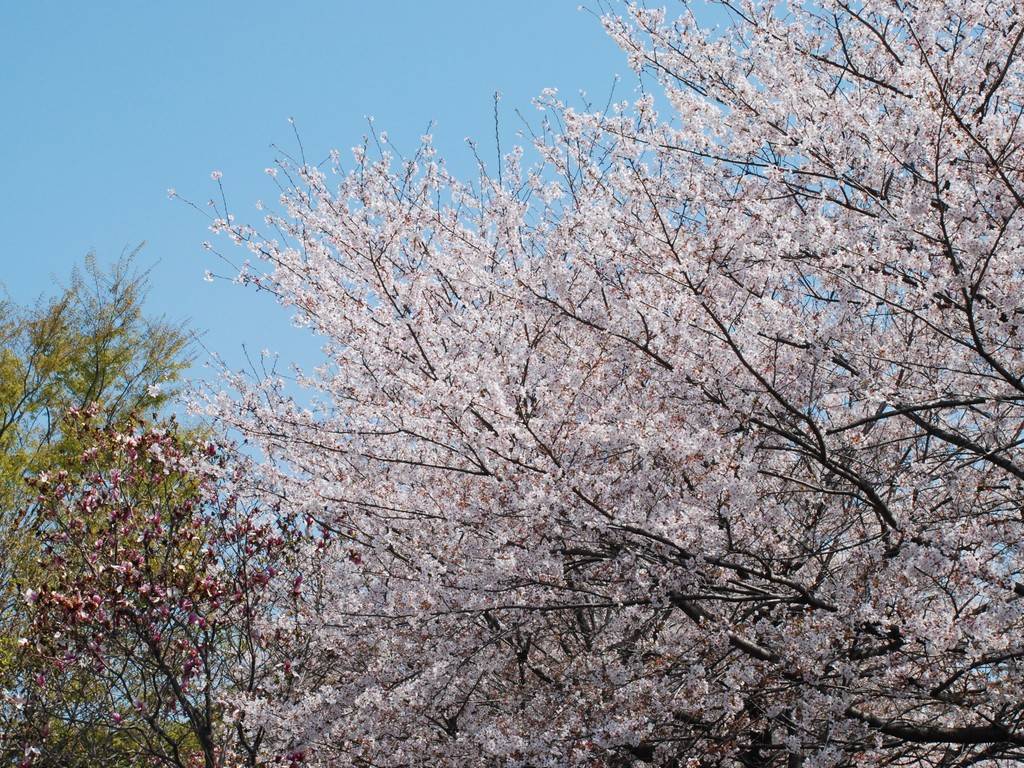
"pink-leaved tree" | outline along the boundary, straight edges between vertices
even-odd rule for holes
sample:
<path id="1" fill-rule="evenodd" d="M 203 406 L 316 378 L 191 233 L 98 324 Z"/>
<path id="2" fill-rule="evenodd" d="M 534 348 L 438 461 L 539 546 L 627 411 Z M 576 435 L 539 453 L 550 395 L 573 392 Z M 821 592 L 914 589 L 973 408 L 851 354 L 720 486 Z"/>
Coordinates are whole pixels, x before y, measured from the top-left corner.
<path id="1" fill-rule="evenodd" d="M 82 451 L 64 470 L 34 476 L 42 542 L 40 581 L 25 592 L 32 624 L 22 643 L 30 648 L 37 674 L 23 694 L 25 759 L 18 765 L 51 767 L 97 765 L 149 768 L 253 768 L 271 763 L 289 765 L 291 757 L 270 750 L 260 725 L 249 722 L 234 701 L 266 689 L 287 690 L 288 676 L 284 666 L 295 652 L 282 653 L 295 637 L 271 626 L 288 612 L 289 591 L 274 592 L 294 566 L 295 529 L 283 517 L 236 492 L 246 463 L 227 446 L 201 440 L 174 427 L 110 428 L 97 424 L 97 408 L 71 412 L 65 427 Z"/>
<path id="2" fill-rule="evenodd" d="M 643 95 L 600 111 L 574 109 L 547 92 L 532 149 L 504 157 L 502 171 L 460 181 L 448 173 L 427 139 L 409 159 L 366 146 L 324 168 L 281 162 L 282 211 L 268 218 L 274 236 L 222 217 L 213 226 L 249 248 L 266 268 L 246 267 L 242 280 L 274 292 L 323 343 L 328 364 L 298 377 L 307 394 L 296 402 L 276 374 L 235 378 L 204 407 L 265 450 L 264 482 L 286 508 L 335 531 L 315 581 L 292 585 L 300 606 L 288 625 L 309 647 L 291 662 L 288 692 L 252 695 L 243 709 L 280 751 L 320 766 L 501 765 L 963 766 L 1024 761 L 1024 356 L 1022 348 L 1024 277 L 1024 19 L 1017 4 L 987 0 L 823 0 L 783 3 L 734 0 L 726 30 L 704 29 L 686 4 L 672 12 L 613 7 L 603 22 L 634 68 L 658 79 L 665 101 Z"/>

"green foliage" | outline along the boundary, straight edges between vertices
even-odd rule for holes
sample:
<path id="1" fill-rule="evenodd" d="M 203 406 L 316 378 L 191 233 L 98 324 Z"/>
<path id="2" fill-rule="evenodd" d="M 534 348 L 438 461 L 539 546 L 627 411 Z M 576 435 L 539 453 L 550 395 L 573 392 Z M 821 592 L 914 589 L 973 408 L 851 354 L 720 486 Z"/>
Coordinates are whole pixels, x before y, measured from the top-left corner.
<path id="1" fill-rule="evenodd" d="M 178 390 L 182 372 L 191 362 L 188 333 L 182 325 L 146 315 L 143 307 L 148 287 L 147 275 L 134 269 L 135 251 L 105 270 L 89 255 L 59 294 L 26 307 L 0 301 L 0 735 L 0 765 L 19 762 L 15 734 L 24 723 L 21 702 L 25 677 L 31 674 L 31 655 L 18 644 L 25 622 L 24 590 L 46 578 L 39 571 L 39 544 L 35 500 L 24 478 L 42 471 L 57 471 L 68 466 L 82 452 L 77 435 L 62 431 L 63 416 L 71 409 L 95 405 L 101 424 L 112 428 L 139 414 L 155 416 Z M 84 711 L 88 709 L 86 688 L 69 697 L 68 704 Z M 61 765 L 91 764 L 88 755 L 63 755 Z M 60 742 L 64 735 L 54 732 L 53 739 Z"/>

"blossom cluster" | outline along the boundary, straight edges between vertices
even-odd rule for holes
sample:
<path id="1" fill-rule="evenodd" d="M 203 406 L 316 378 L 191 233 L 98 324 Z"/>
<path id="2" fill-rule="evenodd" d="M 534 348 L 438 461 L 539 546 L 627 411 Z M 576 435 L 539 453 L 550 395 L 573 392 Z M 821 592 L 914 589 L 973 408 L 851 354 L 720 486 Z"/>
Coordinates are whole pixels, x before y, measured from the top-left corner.
<path id="1" fill-rule="evenodd" d="M 234 376 L 202 405 L 225 429 L 240 430 L 268 457 L 258 474 L 289 512 L 335 534 L 337 545 L 311 553 L 312 574 L 291 584 L 291 611 L 274 626 L 303 644 L 288 670 L 288 694 L 241 697 L 238 705 L 279 746 L 315 765 L 933 765 L 999 764 L 1024 757 L 1024 553 L 1022 424 L 1024 420 L 1024 265 L 1021 19 L 1007 4 L 959 0 L 941 3 L 749 2 L 728 3 L 734 23 L 726 30 L 704 29 L 685 4 L 679 19 L 637 6 L 604 22 L 637 70 L 660 81 L 668 108 L 646 94 L 602 111 L 577 110 L 545 92 L 533 154 L 511 153 L 499 175 L 466 183 L 450 176 L 427 139 L 410 159 L 357 147 L 350 167 L 290 165 L 273 238 L 234 222 L 218 222 L 266 271 L 247 266 L 243 281 L 271 290 L 322 343 L 328 364 L 296 378 L 306 391 L 296 400 L 279 375 Z"/>
<path id="2" fill-rule="evenodd" d="M 280 649 L 263 636 L 256 623 L 278 605 L 271 597 L 271 584 L 287 566 L 295 531 L 280 516 L 237 494 L 237 481 L 245 472 L 230 447 L 192 437 L 176 428 L 109 428 L 98 424 L 94 409 L 71 413 L 67 429 L 84 448 L 68 469 L 31 478 L 38 497 L 44 581 L 24 594 L 31 616 L 30 636 L 23 640 L 38 655 L 39 673 L 35 679 L 37 707 L 86 680 L 95 723 L 112 732 L 144 736 L 142 753 L 162 766 L 173 755 L 172 765 L 220 766 L 230 754 L 245 753 L 254 732 L 227 711 L 227 695 L 253 691 L 274 675 Z"/>

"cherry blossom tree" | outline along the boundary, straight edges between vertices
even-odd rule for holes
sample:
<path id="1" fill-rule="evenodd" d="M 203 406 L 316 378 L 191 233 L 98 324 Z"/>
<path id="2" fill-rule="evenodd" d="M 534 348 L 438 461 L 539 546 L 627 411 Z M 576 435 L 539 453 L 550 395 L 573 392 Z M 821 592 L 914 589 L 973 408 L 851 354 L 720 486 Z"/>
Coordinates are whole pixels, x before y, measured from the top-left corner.
<path id="1" fill-rule="evenodd" d="M 231 701 L 232 695 L 253 691 L 279 677 L 278 638 L 255 631 L 255 623 L 272 604 L 280 614 L 282 601 L 271 601 L 268 585 L 288 564 L 288 542 L 294 538 L 279 517 L 236 495 L 233 485 L 245 464 L 225 448 L 181 434 L 173 426 L 138 429 L 104 427 L 97 418 L 98 407 L 72 412 L 66 429 L 84 448 L 80 460 L 55 473 L 41 473 L 31 481 L 37 493 L 42 535 L 42 579 L 25 593 L 33 625 L 23 643 L 33 650 L 38 670 L 32 687 L 23 694 L 26 751 L 23 765 L 97 765 L 202 767 L 262 765 L 262 732 L 248 725 Z"/>
<path id="2" fill-rule="evenodd" d="M 977 0 L 761 2 L 722 2 L 732 21 L 724 31 L 703 27 L 687 3 L 669 13 L 613 5 L 603 22 L 634 68 L 663 91 L 596 110 L 572 108 L 547 91 L 531 149 L 504 157 L 502 172 L 454 179 L 426 138 L 414 157 L 397 157 L 383 137 L 324 167 L 283 161 L 271 172 L 281 185 L 283 211 L 267 218 L 273 237 L 223 215 L 212 225 L 254 253 L 240 280 L 273 293 L 322 341 L 328 363 L 296 378 L 306 393 L 296 401 L 277 372 L 234 377 L 204 405 L 227 428 L 242 430 L 267 456 L 260 483 L 275 488 L 284 507 L 334 532 L 312 578 L 292 584 L 298 612 L 278 621 L 308 644 L 289 664 L 290 690 L 250 696 L 244 710 L 279 750 L 313 765 L 732 765 L 765 766 L 1001 765 L 1024 760 L 1024 520 L 1024 353 L 1021 336 L 1024 273 L 1023 18 L 1016 4 Z"/>

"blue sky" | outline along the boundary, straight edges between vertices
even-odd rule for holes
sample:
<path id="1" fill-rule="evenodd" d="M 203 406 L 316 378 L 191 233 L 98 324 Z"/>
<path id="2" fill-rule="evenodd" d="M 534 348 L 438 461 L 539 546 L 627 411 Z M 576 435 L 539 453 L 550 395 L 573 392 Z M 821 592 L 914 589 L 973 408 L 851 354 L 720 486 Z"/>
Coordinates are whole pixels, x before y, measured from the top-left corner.
<path id="1" fill-rule="evenodd" d="M 190 321 L 209 347 L 237 366 L 243 345 L 308 354 L 315 344 L 298 340 L 285 312 L 264 297 L 225 282 L 204 283 L 203 270 L 218 266 L 200 244 L 209 236 L 202 216 L 166 195 L 168 187 L 200 203 L 216 193 L 209 172 L 221 169 L 231 205 L 241 219 L 256 220 L 255 201 L 277 196 L 263 172 L 276 155 L 270 144 L 295 147 L 288 118 L 294 115 L 308 156 L 323 158 L 332 147 L 345 152 L 364 135 L 369 114 L 400 148 L 411 148 L 433 119 L 435 142 L 454 170 L 472 167 L 463 138 L 476 137 L 483 153 L 493 152 L 493 91 L 501 91 L 503 150 L 515 143 L 515 107 L 530 112 L 530 100 L 548 86 L 570 96 L 582 89 L 604 103 L 616 73 L 624 77 L 616 96 L 631 97 L 635 79 L 592 13 L 577 10 L 577 0 L 490 0 L 242 2 L 34 2 L 6 3 L 0 14 L 0 155 L 3 159 L 0 219 L 6 237 L 0 263 L 0 281 L 12 299 L 24 304 L 50 292 L 90 250 L 104 263 L 146 240 L 138 265 L 152 269 L 151 311 Z"/>

